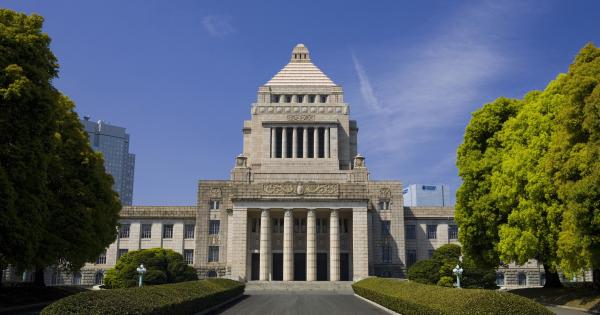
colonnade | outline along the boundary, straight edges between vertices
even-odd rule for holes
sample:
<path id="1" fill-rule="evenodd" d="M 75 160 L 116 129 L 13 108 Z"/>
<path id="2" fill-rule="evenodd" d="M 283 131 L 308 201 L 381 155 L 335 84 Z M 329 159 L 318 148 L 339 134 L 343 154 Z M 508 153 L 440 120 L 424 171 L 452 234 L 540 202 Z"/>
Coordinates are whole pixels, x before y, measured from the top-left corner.
<path id="1" fill-rule="evenodd" d="M 274 127 L 270 128 L 271 135 L 270 140 L 271 158 L 330 158 L 330 127 L 308 127 Z M 291 131 L 291 151 L 289 151 L 290 144 L 287 142 Z M 320 148 L 322 142 L 323 147 L 323 151 L 321 155 Z M 311 133 L 312 138 L 308 136 Z"/>

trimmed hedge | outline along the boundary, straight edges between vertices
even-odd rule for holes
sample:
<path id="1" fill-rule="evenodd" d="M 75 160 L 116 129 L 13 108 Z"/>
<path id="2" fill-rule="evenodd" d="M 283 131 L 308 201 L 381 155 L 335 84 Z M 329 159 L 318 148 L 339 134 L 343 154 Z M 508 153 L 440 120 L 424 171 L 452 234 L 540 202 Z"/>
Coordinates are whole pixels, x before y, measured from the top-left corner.
<path id="1" fill-rule="evenodd" d="M 41 315 L 87 314 L 194 314 L 215 305 L 219 304 L 243 293 L 245 287 L 243 283 L 227 279 L 209 279 L 145 287 L 92 291 L 86 292 L 67 297 L 53 303 L 42 310 Z"/>
<path id="2" fill-rule="evenodd" d="M 422 284 L 410 281 L 403 281 L 391 279 L 375 278 L 368 278 L 352 284 L 355 293 L 403 315 L 424 314 L 437 314 L 441 315 L 458 314 L 500 314 L 504 315 L 531 314 L 549 315 L 554 314 L 543 306 L 528 299 L 510 293 L 490 290 L 476 289 L 458 289 Z"/>

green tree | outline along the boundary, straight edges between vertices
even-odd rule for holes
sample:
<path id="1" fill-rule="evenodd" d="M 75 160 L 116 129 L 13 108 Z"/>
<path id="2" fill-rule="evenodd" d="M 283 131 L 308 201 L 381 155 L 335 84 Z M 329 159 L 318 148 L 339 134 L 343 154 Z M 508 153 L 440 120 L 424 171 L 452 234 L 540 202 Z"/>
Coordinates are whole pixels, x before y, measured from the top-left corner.
<path id="1" fill-rule="evenodd" d="M 569 273 L 575 273 L 583 269 L 593 269 L 594 286 L 600 289 L 600 49 L 588 43 L 580 52 L 566 75 L 563 91 L 564 103 L 558 115 L 556 131 L 552 136 L 548 160 L 553 162 L 548 167 L 552 172 L 558 192 L 564 208 L 562 226 L 560 231 L 557 250 L 561 269 Z"/>
<path id="2" fill-rule="evenodd" d="M 112 191 L 112 178 L 105 173 L 101 156 L 91 150 L 88 139 L 73 109 L 73 104 L 53 87 L 52 80 L 58 74 L 58 63 L 49 48 L 50 38 L 42 30 L 43 18 L 37 15 L 29 16 L 0 8 L 0 234 L 0 267 L 11 264 L 19 268 L 33 268 L 37 270 L 36 281 L 43 285 L 43 267 L 54 264 L 76 269 L 94 258 L 115 239 L 117 222 L 120 205 L 117 194 Z"/>
<path id="3" fill-rule="evenodd" d="M 439 265 L 435 260 L 431 259 L 427 259 L 418 261 L 408 268 L 407 275 L 409 280 L 421 283 L 428 284 L 436 284 L 439 280 Z"/>
<path id="4" fill-rule="evenodd" d="M 144 283 L 153 285 L 186 281 L 197 280 L 197 274 L 195 269 L 185 263 L 182 255 L 172 250 L 159 248 L 139 250 L 130 252 L 120 257 L 115 266 L 107 271 L 104 281 L 105 285 L 109 288 L 121 288 L 138 286 L 138 276 L 137 269 L 141 263 L 147 270 L 144 279 Z"/>
<path id="5" fill-rule="evenodd" d="M 498 227 L 507 221 L 509 212 L 503 211 L 497 204 L 497 200 L 491 196 L 492 184 L 490 180 L 493 173 L 500 167 L 501 159 L 502 145 L 499 138 L 499 134 L 503 127 L 505 122 L 516 115 L 522 103 L 515 99 L 499 98 L 493 102 L 485 105 L 474 113 L 466 129 L 463 142 L 459 147 L 457 153 L 457 166 L 462 183 L 457 192 L 455 215 L 456 220 L 460 228 L 459 238 L 465 256 L 471 257 L 475 263 L 483 268 L 490 267 L 495 267 L 499 265 L 499 257 L 496 247 L 499 240 Z"/>

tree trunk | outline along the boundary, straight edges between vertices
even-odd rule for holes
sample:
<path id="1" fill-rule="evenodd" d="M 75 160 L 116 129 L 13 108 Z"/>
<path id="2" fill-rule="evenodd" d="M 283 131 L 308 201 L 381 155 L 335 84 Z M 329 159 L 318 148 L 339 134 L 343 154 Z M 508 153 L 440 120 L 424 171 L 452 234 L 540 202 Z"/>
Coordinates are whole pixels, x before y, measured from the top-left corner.
<path id="1" fill-rule="evenodd" d="M 592 279 L 593 286 L 595 289 L 600 291 L 600 267 L 598 267 L 592 269 Z"/>
<path id="2" fill-rule="evenodd" d="M 45 287 L 44 274 L 44 267 L 36 267 L 35 272 L 34 283 L 35 284 L 33 285 Z"/>
<path id="3" fill-rule="evenodd" d="M 545 277 L 545 283 L 544 287 L 547 288 L 557 288 L 562 287 L 562 282 L 561 284 L 560 278 L 557 271 L 551 269 L 548 265 L 544 264 L 543 267 L 544 267 Z"/>

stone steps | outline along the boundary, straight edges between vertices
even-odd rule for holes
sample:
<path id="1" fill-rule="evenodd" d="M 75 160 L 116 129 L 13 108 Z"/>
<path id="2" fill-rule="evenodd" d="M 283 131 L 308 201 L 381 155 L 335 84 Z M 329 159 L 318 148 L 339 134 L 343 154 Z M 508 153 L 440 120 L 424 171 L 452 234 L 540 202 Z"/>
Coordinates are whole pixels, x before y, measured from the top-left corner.
<path id="1" fill-rule="evenodd" d="M 265 293 L 265 294 L 288 293 L 321 293 L 344 294 L 353 294 L 352 286 L 353 281 L 335 281 L 337 282 L 323 281 L 308 282 L 302 281 L 291 281 L 287 282 L 279 281 L 250 281 L 246 283 L 246 292 L 256 294 Z"/>

